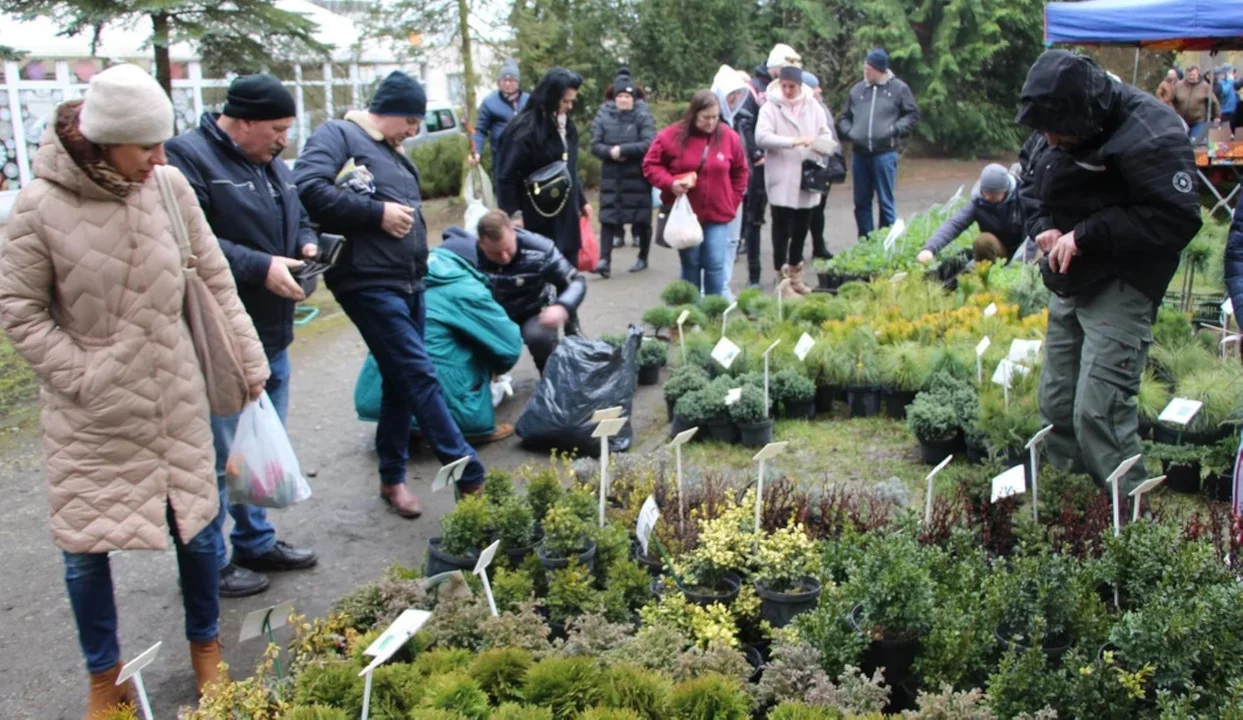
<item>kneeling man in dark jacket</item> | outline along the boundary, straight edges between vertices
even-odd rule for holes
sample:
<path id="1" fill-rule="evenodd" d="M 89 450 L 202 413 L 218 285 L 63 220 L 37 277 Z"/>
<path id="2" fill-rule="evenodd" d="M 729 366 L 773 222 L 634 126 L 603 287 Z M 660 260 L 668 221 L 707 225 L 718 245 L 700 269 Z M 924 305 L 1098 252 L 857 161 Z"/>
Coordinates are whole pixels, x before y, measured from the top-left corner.
<path id="1" fill-rule="evenodd" d="M 1042 423 L 1055 426 L 1046 440 L 1051 463 L 1086 470 L 1100 484 L 1125 459 L 1141 452 L 1135 396 L 1146 360 L 1156 310 L 1179 263 L 1179 254 L 1201 227 L 1193 151 L 1179 116 L 1155 97 L 1108 76 L 1094 61 L 1062 50 L 1050 50 L 1037 59 L 1025 81 L 1017 122 L 1038 132 L 1024 148 L 1026 160 L 1020 195 L 1026 210 L 1028 233 L 1047 255 L 1040 270 L 1053 295 L 1050 301 L 1045 358 L 1039 393 Z M 1141 462 L 1122 478 L 1121 492 L 1128 492 L 1145 477 Z"/>
<path id="2" fill-rule="evenodd" d="M 488 277 L 494 297 L 505 310 L 511 320 L 520 326 L 523 339 L 541 375 L 549 357 L 558 345 L 562 328 L 572 335 L 577 331 L 576 313 L 586 294 L 586 282 L 573 265 L 568 262 L 550 239 L 514 226 L 508 215 L 502 210 L 492 210 L 480 220 L 477 227 L 478 236 L 479 270 Z M 446 241 L 445 247 L 456 241 Z"/>

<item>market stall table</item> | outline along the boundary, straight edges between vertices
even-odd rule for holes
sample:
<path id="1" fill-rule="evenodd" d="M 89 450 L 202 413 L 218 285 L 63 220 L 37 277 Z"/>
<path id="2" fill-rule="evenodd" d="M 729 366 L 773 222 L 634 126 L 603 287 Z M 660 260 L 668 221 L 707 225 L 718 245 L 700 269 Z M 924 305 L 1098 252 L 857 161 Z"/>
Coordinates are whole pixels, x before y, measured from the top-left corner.
<path id="1" fill-rule="evenodd" d="M 1228 220 L 1233 212 L 1235 203 L 1243 184 L 1243 139 L 1223 141 L 1210 141 L 1204 146 L 1198 146 L 1195 151 L 1197 172 L 1201 180 L 1217 200 L 1210 212 L 1211 216 L 1224 207 Z M 1232 179 L 1235 186 L 1223 195 L 1224 189 Z"/>

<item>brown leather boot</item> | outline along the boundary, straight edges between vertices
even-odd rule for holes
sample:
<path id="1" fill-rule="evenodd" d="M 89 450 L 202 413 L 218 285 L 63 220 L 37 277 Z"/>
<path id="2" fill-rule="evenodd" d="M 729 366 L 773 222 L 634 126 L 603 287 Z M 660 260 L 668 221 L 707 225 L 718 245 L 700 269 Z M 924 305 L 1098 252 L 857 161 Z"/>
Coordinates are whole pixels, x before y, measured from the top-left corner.
<path id="1" fill-rule="evenodd" d="M 802 262 L 797 265 L 789 266 L 790 287 L 796 293 L 803 295 L 810 294 L 813 290 L 803 282 L 803 276 L 804 266 Z"/>
<path id="2" fill-rule="evenodd" d="M 130 683 L 126 682 L 123 686 L 117 686 L 116 681 L 122 668 L 122 664 L 118 663 L 113 667 L 101 673 L 91 673 L 90 678 L 90 686 L 87 709 L 84 720 L 98 720 L 117 707 L 131 702 Z"/>
<path id="3" fill-rule="evenodd" d="M 227 674 L 221 672 L 219 666 L 222 660 L 220 643 L 218 637 L 204 642 L 190 641 L 190 652 L 192 665 L 196 678 L 198 696 L 201 697 L 206 686 L 221 679 L 227 679 Z"/>
<path id="4" fill-rule="evenodd" d="M 797 299 L 802 296 L 796 292 L 793 283 L 793 266 L 787 265 L 782 265 L 778 282 L 779 287 L 783 281 L 788 281 L 783 289 L 780 290 L 781 296 L 783 300 L 788 300 Z"/>

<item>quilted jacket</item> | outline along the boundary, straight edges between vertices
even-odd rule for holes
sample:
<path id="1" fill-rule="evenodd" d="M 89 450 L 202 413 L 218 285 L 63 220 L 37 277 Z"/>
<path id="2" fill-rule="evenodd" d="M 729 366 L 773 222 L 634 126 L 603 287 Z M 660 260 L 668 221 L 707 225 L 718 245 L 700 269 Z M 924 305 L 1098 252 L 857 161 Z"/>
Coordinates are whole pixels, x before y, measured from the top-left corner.
<path id="1" fill-rule="evenodd" d="M 73 161 L 50 122 L 32 164 L 36 179 L 18 195 L 0 247 L 0 322 L 16 348 L 40 377 L 44 464 L 54 542 L 67 552 L 98 553 L 114 550 L 158 550 L 167 548 L 166 504 L 171 504 L 180 539 L 190 540 L 218 514 L 214 451 L 204 381 L 182 312 L 184 285 L 180 253 L 154 177 L 123 199 L 99 186 Z M 185 177 L 168 167 L 189 231 L 199 273 L 213 291 L 242 342 L 247 377 L 251 385 L 265 381 L 269 371 L 261 343 L 237 295 L 232 273 Z"/>

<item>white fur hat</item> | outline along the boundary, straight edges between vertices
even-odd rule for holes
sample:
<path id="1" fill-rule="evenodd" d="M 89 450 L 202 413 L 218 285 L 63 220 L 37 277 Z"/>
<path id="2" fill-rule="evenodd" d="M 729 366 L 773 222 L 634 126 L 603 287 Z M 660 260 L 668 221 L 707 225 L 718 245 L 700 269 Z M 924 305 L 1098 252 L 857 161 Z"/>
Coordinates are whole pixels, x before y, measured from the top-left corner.
<path id="1" fill-rule="evenodd" d="M 79 116 L 79 130 L 87 140 L 100 145 L 132 144 L 141 145 L 155 145 L 166 141 L 174 135 L 173 106 L 164 90 L 154 78 L 141 68 L 132 64 L 120 64 L 96 74 L 91 80 Z"/>

